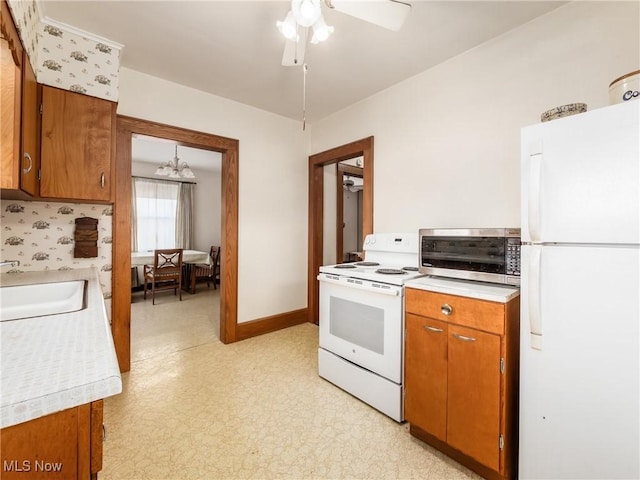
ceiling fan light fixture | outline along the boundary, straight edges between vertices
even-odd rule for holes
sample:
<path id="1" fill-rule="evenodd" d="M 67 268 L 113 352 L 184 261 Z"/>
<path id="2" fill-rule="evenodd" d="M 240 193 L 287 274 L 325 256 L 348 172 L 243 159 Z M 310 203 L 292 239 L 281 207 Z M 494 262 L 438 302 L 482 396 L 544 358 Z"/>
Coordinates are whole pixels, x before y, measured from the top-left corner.
<path id="1" fill-rule="evenodd" d="M 287 15 L 284 21 L 277 21 L 276 25 L 278 29 L 284 37 L 290 40 L 298 41 L 297 27 L 296 20 L 292 11 L 290 10 Z"/>
<path id="2" fill-rule="evenodd" d="M 321 11 L 320 0 L 292 0 L 292 11 L 296 22 L 303 27 L 311 27 L 321 16 Z"/>
<path id="3" fill-rule="evenodd" d="M 330 35 L 334 32 L 334 26 L 328 26 L 324 20 L 321 16 L 313 25 L 313 36 L 311 40 L 311 44 L 316 44 L 324 41 L 328 39 Z"/>

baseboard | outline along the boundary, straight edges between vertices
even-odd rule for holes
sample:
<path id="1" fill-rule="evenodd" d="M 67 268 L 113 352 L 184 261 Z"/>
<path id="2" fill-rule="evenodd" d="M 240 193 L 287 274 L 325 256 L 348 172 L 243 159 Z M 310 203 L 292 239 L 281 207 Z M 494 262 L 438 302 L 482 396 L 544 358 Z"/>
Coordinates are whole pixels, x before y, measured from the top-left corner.
<path id="1" fill-rule="evenodd" d="M 236 330 L 236 340 L 242 340 L 279 330 L 307 322 L 307 309 L 305 308 L 272 316 L 241 323 L 238 324 Z"/>

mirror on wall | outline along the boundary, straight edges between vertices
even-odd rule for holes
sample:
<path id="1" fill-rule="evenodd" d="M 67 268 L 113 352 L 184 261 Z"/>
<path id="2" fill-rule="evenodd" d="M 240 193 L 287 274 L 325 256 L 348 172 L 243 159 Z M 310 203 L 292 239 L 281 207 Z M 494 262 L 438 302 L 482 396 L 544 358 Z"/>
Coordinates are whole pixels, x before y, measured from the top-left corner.
<path id="1" fill-rule="evenodd" d="M 323 209 L 324 213 L 323 224 L 323 264 L 330 264 L 357 261 L 362 258 L 363 230 L 363 157 L 359 156 L 336 163 L 324 166 L 324 182 Z"/>
<path id="2" fill-rule="evenodd" d="M 363 259 L 362 245 L 363 241 L 363 178 L 362 157 L 338 163 L 338 184 L 341 188 L 338 193 L 342 200 L 342 206 L 337 208 L 337 216 L 342 212 L 342 222 L 338 219 L 337 223 L 338 231 L 336 243 L 338 262 L 349 262 L 358 261 Z M 342 223 L 342 238 L 340 239 L 339 227 Z"/>

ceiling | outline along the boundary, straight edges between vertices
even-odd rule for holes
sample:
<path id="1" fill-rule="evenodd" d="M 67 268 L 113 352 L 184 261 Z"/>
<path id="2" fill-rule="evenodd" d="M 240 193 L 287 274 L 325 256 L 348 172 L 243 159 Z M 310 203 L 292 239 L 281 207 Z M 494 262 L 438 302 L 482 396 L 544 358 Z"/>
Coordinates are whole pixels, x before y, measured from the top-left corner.
<path id="1" fill-rule="evenodd" d="M 275 24 L 286 16 L 290 6 L 289 1 L 186 1 L 115 1 L 111 0 L 67 1 L 46 0 L 39 3 L 42 15 L 122 44 L 121 66 L 142 72 L 298 120 L 303 120 L 303 67 L 285 67 L 281 65 L 284 41 Z M 556 1 L 458 1 L 404 0 L 412 3 L 412 9 L 402 30 L 394 32 L 332 10 L 323 5 L 323 14 L 327 23 L 335 27 L 335 33 L 324 43 L 307 46 L 305 61 L 308 65 L 307 82 L 306 121 L 312 123 L 514 28 L 567 3 Z"/>

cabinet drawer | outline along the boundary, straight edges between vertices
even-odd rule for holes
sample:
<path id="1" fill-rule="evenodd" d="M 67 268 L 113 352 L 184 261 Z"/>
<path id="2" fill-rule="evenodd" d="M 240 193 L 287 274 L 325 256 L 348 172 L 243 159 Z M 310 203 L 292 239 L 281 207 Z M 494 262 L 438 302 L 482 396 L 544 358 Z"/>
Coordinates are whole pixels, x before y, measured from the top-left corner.
<path id="1" fill-rule="evenodd" d="M 501 335 L 504 334 L 505 308 L 504 304 L 469 298 L 432 292 L 411 288 L 407 288 L 405 292 L 406 312 L 428 317 Z"/>

